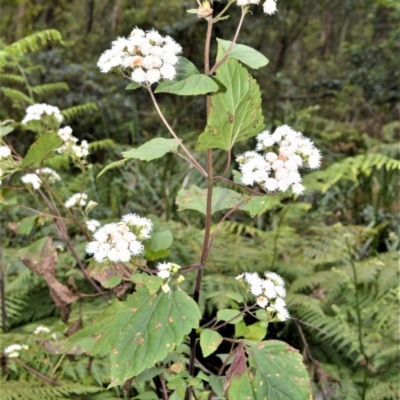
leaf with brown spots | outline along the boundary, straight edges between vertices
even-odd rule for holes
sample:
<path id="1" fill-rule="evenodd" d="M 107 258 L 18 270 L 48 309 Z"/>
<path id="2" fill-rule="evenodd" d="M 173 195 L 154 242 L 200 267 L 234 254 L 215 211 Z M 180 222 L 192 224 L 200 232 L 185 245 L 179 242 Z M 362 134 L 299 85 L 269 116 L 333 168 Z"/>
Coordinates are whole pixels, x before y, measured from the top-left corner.
<path id="1" fill-rule="evenodd" d="M 312 396 L 310 382 L 308 374 L 302 361 L 302 357 L 297 350 L 293 348 L 284 342 L 274 340 L 259 342 L 244 340 L 246 350 L 251 368 L 254 372 L 255 376 L 251 383 L 255 400 L 311 400 Z"/>

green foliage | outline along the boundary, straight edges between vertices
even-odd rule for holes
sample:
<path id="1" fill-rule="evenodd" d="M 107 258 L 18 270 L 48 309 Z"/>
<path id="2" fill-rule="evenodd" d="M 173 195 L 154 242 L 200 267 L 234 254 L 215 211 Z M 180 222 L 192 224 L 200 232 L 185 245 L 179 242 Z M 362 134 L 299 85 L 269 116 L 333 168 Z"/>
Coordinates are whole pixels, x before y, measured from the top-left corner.
<path id="1" fill-rule="evenodd" d="M 205 215 L 206 213 L 207 193 L 207 189 L 201 189 L 193 185 L 190 189 L 179 191 L 177 196 L 176 203 L 178 206 L 178 211 L 190 209 L 199 211 Z M 232 190 L 219 187 L 215 187 L 213 191 L 212 210 L 212 214 L 218 211 L 235 207 L 243 200 L 243 196 L 239 193 Z"/>
<path id="2" fill-rule="evenodd" d="M 116 303 L 107 309 L 103 315 L 99 316 L 93 325 L 82 330 L 74 335 L 66 342 L 64 351 L 74 354 L 88 352 L 93 355 L 110 355 L 111 369 L 111 386 L 117 385 L 132 377 L 136 376 L 147 368 L 152 367 L 157 361 L 161 361 L 181 343 L 185 335 L 192 329 L 197 327 L 201 316 L 196 303 L 178 288 L 169 293 L 152 294 L 145 288 L 139 288 L 133 295 L 129 296 L 125 303 Z"/>
<path id="3" fill-rule="evenodd" d="M 240 44 L 234 44 L 229 52 L 227 57 L 236 59 L 251 68 L 256 69 L 266 66 L 270 62 L 264 55 L 250 47 Z M 232 42 L 230 41 L 217 38 L 218 44 L 218 49 L 217 60 L 221 59 L 224 53 L 228 51 L 232 44 Z"/>
<path id="4" fill-rule="evenodd" d="M 298 352 L 287 344 L 283 342 L 275 341 L 269 341 L 257 343 L 245 341 L 246 350 L 249 354 L 249 361 L 252 368 L 254 368 L 255 378 L 251 382 L 254 395 L 254 399 L 263 399 L 267 398 L 271 400 L 290 399 L 303 400 L 312 399 L 311 389 L 307 372 L 302 362 L 302 358 Z"/>
<path id="5" fill-rule="evenodd" d="M 55 133 L 45 133 L 39 137 L 39 139 L 32 144 L 29 149 L 21 164 L 21 168 L 25 168 L 33 164 L 41 164 L 45 160 L 55 155 L 54 150 L 61 147 L 63 143 L 62 139 Z"/>
<path id="6" fill-rule="evenodd" d="M 207 121 L 207 126 L 205 130 L 199 137 L 196 150 L 200 151 L 214 148 L 218 148 L 230 151 L 233 145 L 237 142 L 248 139 L 260 133 L 264 126 L 261 107 L 261 94 L 258 85 L 254 79 L 249 75 L 247 70 L 243 67 L 235 59 L 231 59 L 224 62 L 218 69 L 216 75 L 216 80 L 220 85 L 220 89 L 218 93 L 211 96 L 211 111 Z"/>

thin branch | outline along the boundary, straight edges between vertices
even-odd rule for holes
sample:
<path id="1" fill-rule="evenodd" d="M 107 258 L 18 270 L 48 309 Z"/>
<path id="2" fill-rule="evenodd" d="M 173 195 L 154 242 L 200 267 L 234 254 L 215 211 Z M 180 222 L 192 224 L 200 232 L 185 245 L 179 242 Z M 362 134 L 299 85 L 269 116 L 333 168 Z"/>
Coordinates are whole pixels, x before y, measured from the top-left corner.
<path id="1" fill-rule="evenodd" d="M 148 85 L 147 88 L 149 92 L 152 99 L 154 105 L 161 119 L 171 134 L 179 144 L 183 150 L 187 155 L 194 167 L 205 177 L 207 177 L 207 173 L 204 169 L 184 145 L 181 139 L 179 139 L 179 138 L 175 132 L 169 124 L 161 110 L 155 97 L 150 85 Z"/>
<path id="2" fill-rule="evenodd" d="M 61 386 L 56 380 L 52 379 L 33 368 L 26 364 L 24 362 L 17 358 L 14 358 L 14 361 L 18 364 L 25 368 L 26 370 L 35 375 L 41 379 L 54 386 Z"/>
<path id="3" fill-rule="evenodd" d="M 209 244 L 207 255 L 208 255 L 211 250 L 215 237 L 223 223 L 232 213 L 238 209 L 244 204 L 246 200 L 243 200 L 240 202 L 234 207 L 228 211 L 220 221 L 217 226 L 211 237 Z"/>
<path id="4" fill-rule="evenodd" d="M 364 358 L 365 365 L 364 372 L 364 378 L 362 392 L 362 400 L 365 400 L 367 385 L 368 376 L 369 358 L 366 353 L 363 341 L 362 325 L 361 310 L 359 298 L 358 287 L 357 289 L 358 284 L 358 280 L 357 271 L 354 260 L 353 255 L 348 239 L 345 239 L 350 259 L 350 264 L 353 272 L 356 307 L 357 322 L 358 334 L 359 347 L 360 351 Z"/>
<path id="5" fill-rule="evenodd" d="M 215 64 L 211 69 L 208 74 L 208 75 L 212 76 L 215 71 L 225 60 L 236 43 L 236 41 L 240 32 L 241 27 L 244 20 L 244 18 L 247 12 L 248 11 L 244 9 L 247 7 L 242 7 L 242 12 L 237 29 L 235 33 L 235 35 L 229 47 L 223 55 Z"/>
<path id="6" fill-rule="evenodd" d="M 254 190 L 245 185 L 244 185 L 228 179 L 223 176 L 215 176 L 214 179 L 216 181 L 223 181 L 232 185 L 235 186 L 242 188 L 246 190 L 254 195 L 259 196 L 264 196 L 268 194 L 260 192 L 258 188 Z"/>

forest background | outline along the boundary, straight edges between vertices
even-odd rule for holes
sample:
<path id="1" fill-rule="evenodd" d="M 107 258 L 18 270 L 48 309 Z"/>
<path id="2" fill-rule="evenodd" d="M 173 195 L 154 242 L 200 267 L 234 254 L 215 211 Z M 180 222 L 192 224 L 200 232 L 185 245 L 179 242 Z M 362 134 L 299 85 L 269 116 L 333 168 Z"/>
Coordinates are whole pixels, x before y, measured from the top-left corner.
<path id="1" fill-rule="evenodd" d="M 241 212 L 227 220 L 210 256 L 201 297 L 201 306 L 211 315 L 225 306 L 226 292 L 235 290 L 234 277 L 245 270 L 275 270 L 287 280 L 290 321 L 273 325 L 268 337 L 286 341 L 302 352 L 311 377 L 316 399 L 397 399 L 399 377 L 398 358 L 399 323 L 398 318 L 399 183 L 400 87 L 399 57 L 400 51 L 400 5 L 394 0 L 279 0 L 277 14 L 267 19 L 257 9 L 242 30 L 239 42 L 254 47 L 271 61 L 267 67 L 253 72 L 264 97 L 263 109 L 267 130 L 287 123 L 312 139 L 323 154 L 321 171 L 311 173 L 305 178 L 306 194 L 298 198 L 280 197 L 253 220 Z M 184 56 L 201 67 L 205 30 L 201 20 L 185 11 L 194 6 L 193 1 L 73 0 L 45 1 L 1 0 L 0 43 L 3 47 L 37 31 L 54 28 L 61 32 L 64 42 L 50 44 L 24 55 L 21 61 L 26 68 L 41 65 L 29 71 L 30 85 L 66 82 L 57 88 L 36 94 L 36 101 L 58 106 L 61 110 L 82 105 L 68 120 L 78 138 L 92 142 L 90 161 L 93 165 L 90 185 L 91 195 L 99 203 L 93 216 L 104 221 L 133 211 L 148 216 L 175 232 L 170 254 L 183 265 L 191 264 L 191 253 L 200 253 L 202 215 L 179 210 L 175 202 L 177 191 L 197 183 L 195 174 L 180 160 L 171 155 L 151 163 L 132 161 L 96 179 L 98 172 L 106 165 L 119 159 L 121 152 L 140 145 L 152 137 L 167 136 L 145 91 L 125 91 L 126 82 L 116 75 L 99 73 L 97 59 L 115 37 L 127 35 L 135 25 L 143 29 L 154 28 L 173 37 L 182 45 Z M 29 214 L 7 207 L 0 214 L 1 253 L 4 284 L 2 323 L 5 345 L 22 339 L 34 343 L 32 332 L 37 325 L 45 325 L 53 332 L 65 333 L 66 328 L 43 280 L 26 268 L 16 255 L 41 235 L 39 228 L 33 228 L 28 235 L 18 233 L 18 222 Z M 62 374 L 55 369 L 52 378 L 62 382 L 64 392 L 52 387 L 51 398 L 92 399 L 131 398 L 141 392 L 140 385 L 103 394 L 108 382 L 107 367 L 99 362 L 88 369 L 88 361 L 84 357 L 62 360 Z M 161 94 L 159 101 L 164 112 L 184 136 L 185 143 L 192 148 L 205 125 L 205 105 L 202 99 Z M 2 383 L 6 399 L 13 399 L 19 389 L 26 399 L 42 398 L 48 389 L 41 378 L 23 365 L 13 366 L 2 356 Z M 27 104 L 15 91 L 25 89 L 20 83 L 7 78 L 12 69 L 1 68 L 0 120 L 22 120 Z M 21 154 L 25 154 L 34 137 L 30 132 L 17 129 L 6 138 Z M 212 37 L 232 38 L 239 10 L 232 10 L 231 18 L 217 25 Z M 60 281 L 73 286 L 78 279 L 67 263 L 57 271 Z M 66 194 L 76 186 L 73 170 L 66 166 L 63 171 Z M 28 364 L 39 370 L 45 356 L 43 352 L 32 352 Z M 85 307 L 92 315 L 97 303 L 95 299 Z M 240 143 L 235 150 L 238 154 L 248 148 Z M 212 361 L 204 360 L 205 365 L 212 369 Z M 32 394 L 32 384 L 39 391 Z M 221 170 L 226 161 L 221 157 Z"/>

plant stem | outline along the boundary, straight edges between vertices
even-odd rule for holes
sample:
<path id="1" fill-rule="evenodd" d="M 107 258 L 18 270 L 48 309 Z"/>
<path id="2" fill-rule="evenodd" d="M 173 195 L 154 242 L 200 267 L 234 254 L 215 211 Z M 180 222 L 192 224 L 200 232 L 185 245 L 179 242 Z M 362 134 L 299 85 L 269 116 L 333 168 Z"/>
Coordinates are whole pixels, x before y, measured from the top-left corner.
<path id="1" fill-rule="evenodd" d="M 207 195 L 206 214 L 205 229 L 202 250 L 200 258 L 200 267 L 197 274 L 193 298 L 196 303 L 199 303 L 200 293 L 204 269 L 208 254 L 211 225 L 212 215 L 212 199 L 213 175 L 213 156 L 212 151 L 210 148 L 207 152 L 207 173 L 206 175 L 208 183 L 207 188 Z M 205 74 L 209 75 L 211 37 L 212 33 L 213 22 L 212 19 L 208 21 L 206 37 L 204 58 L 205 62 Z M 196 348 L 196 331 L 194 328 L 190 335 L 190 349 L 189 372 L 190 376 L 194 376 Z M 206 99 L 206 112 L 208 118 L 211 108 L 211 97 L 208 95 Z M 189 388 L 186 392 L 185 399 L 191 399 L 192 392 Z"/>
<path id="2" fill-rule="evenodd" d="M 26 364 L 24 362 L 17 358 L 14 359 L 15 362 L 23 367 L 29 372 L 35 375 L 41 379 L 54 386 L 61 386 L 56 380 L 52 379 L 33 368 Z"/>
<path id="3" fill-rule="evenodd" d="M 148 85 L 147 88 L 149 92 L 152 99 L 154 105 L 161 119 L 171 134 L 179 144 L 183 150 L 187 155 L 194 167 L 205 177 L 207 177 L 207 173 L 204 169 L 184 145 L 182 141 L 177 135 L 169 124 L 161 110 L 155 97 L 154 94 L 151 89 L 150 85 Z"/>
<path id="4" fill-rule="evenodd" d="M 235 186 L 240 187 L 246 190 L 254 195 L 259 196 L 264 196 L 268 194 L 264 193 L 261 193 L 258 189 L 254 190 L 245 185 L 235 182 L 226 178 L 222 176 L 215 176 L 214 179 L 216 181 L 223 181 L 230 184 Z"/>
<path id="5" fill-rule="evenodd" d="M 361 399 L 365 400 L 367 385 L 368 373 L 369 359 L 365 351 L 364 345 L 362 337 L 362 326 L 361 311 L 359 299 L 358 288 L 357 289 L 358 283 L 358 279 L 357 272 L 351 248 L 347 238 L 345 239 L 350 259 L 350 264 L 352 269 L 354 281 L 354 285 L 356 305 L 357 324 L 358 332 L 359 348 L 361 353 L 364 357 L 365 366 L 362 393 Z"/>
<path id="6" fill-rule="evenodd" d="M 7 314 L 5 300 L 6 300 L 5 295 L 5 279 L 3 267 L 3 245 L 2 236 L 0 239 L 0 291 L 1 305 L 2 327 L 3 333 L 6 333 L 7 329 Z M 3 221 L 1 221 L 0 229 L 2 232 L 3 226 Z"/>
<path id="7" fill-rule="evenodd" d="M 237 29 L 236 30 L 235 35 L 229 47 L 223 55 L 215 64 L 212 68 L 207 74 L 211 76 L 215 71 L 225 60 L 229 53 L 232 49 L 236 43 L 236 41 L 240 32 L 241 27 L 244 20 L 244 18 L 247 12 L 247 8 L 245 11 L 245 6 L 243 9 L 242 7 L 242 12 Z"/>

